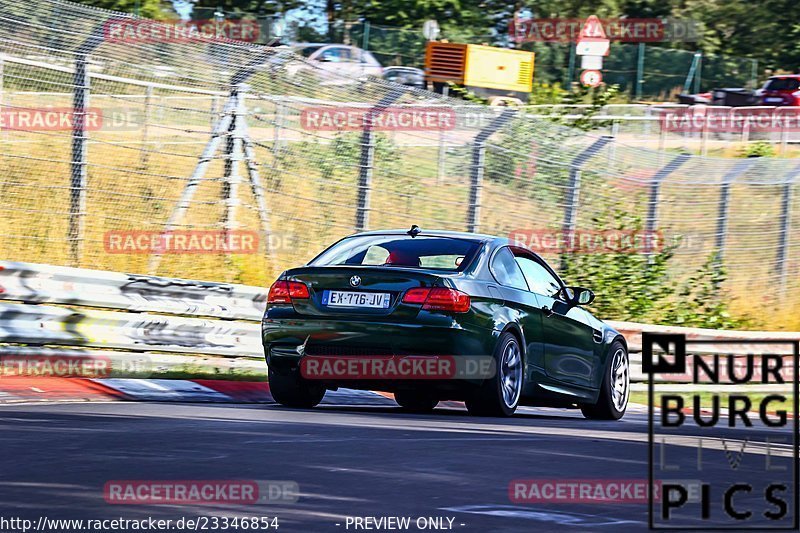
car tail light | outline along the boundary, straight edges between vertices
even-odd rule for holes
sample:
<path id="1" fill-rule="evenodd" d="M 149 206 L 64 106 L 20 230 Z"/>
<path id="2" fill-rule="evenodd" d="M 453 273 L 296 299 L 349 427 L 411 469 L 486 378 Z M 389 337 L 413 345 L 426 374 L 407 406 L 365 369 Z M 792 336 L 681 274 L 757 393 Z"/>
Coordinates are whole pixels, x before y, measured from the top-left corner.
<path id="1" fill-rule="evenodd" d="M 457 290 L 448 288 L 434 287 L 436 288 L 413 288 L 408 290 L 403 297 L 402 302 L 412 304 L 423 304 L 422 309 L 438 311 L 446 311 L 458 313 L 466 313 L 470 308 L 471 303 L 470 296 Z"/>
<path id="2" fill-rule="evenodd" d="M 430 288 L 412 288 L 407 291 L 403 297 L 402 302 L 412 304 L 424 304 L 430 292 Z"/>
<path id="3" fill-rule="evenodd" d="M 310 297 L 308 289 L 304 283 L 293 281 L 289 281 L 277 280 L 270 288 L 268 296 L 268 303 L 291 303 L 293 299 L 307 299 Z"/>

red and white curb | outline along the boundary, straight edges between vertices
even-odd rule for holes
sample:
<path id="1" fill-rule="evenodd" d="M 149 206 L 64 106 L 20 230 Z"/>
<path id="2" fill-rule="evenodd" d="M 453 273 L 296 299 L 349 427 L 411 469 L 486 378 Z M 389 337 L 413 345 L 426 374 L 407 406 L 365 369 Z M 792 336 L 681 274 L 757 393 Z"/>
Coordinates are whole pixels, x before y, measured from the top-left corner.
<path id="1" fill-rule="evenodd" d="M 34 401 L 107 401 L 241 403 L 275 404 L 267 382 L 213 380 L 202 379 L 192 380 L 106 378 L 102 379 L 68 378 L 15 377 L 0 379 L 0 404 L 24 403 Z M 391 393 L 346 389 L 326 392 L 321 405 L 385 407 L 398 407 Z M 464 402 L 452 401 L 441 401 L 438 407 L 465 410 Z M 646 413 L 646 406 L 630 404 L 628 412 Z M 518 412 L 522 414 L 535 414 L 539 408 L 519 407 Z"/>
<path id="2" fill-rule="evenodd" d="M 116 400 L 239 403 L 275 403 L 270 393 L 268 382 L 208 380 L 134 379 L 111 378 L 99 379 L 67 378 L 38 378 L 14 377 L 0 380 L 0 403 L 42 400 L 56 401 L 67 400 L 102 401 Z M 322 403 L 332 405 L 376 405 L 397 406 L 392 397 L 386 397 L 375 392 L 343 389 L 328 391 Z"/>

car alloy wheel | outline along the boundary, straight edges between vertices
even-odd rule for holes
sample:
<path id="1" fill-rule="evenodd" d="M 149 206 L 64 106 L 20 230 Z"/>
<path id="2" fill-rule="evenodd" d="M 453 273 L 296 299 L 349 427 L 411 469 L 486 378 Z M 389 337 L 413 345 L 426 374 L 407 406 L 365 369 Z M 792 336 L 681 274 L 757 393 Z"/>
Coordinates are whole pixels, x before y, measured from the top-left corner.
<path id="1" fill-rule="evenodd" d="M 611 393 L 611 398 L 615 408 L 621 412 L 625 410 L 628 401 L 630 389 L 630 376 L 628 359 L 623 349 L 620 348 L 615 351 L 612 362 L 611 369 L 611 378 L 612 382 Z"/>
<path id="2" fill-rule="evenodd" d="M 519 341 L 515 335 L 509 332 L 504 332 L 499 339 L 493 355 L 495 372 L 467 397 L 465 403 L 470 414 L 478 416 L 511 416 L 516 409 L 520 399 L 524 381 L 523 356 Z"/>
<path id="3" fill-rule="evenodd" d="M 515 342 L 509 342 L 505 347 L 500 366 L 502 392 L 505 405 L 509 408 L 514 408 L 517 404 L 521 393 L 522 377 L 522 360 L 519 345 Z"/>

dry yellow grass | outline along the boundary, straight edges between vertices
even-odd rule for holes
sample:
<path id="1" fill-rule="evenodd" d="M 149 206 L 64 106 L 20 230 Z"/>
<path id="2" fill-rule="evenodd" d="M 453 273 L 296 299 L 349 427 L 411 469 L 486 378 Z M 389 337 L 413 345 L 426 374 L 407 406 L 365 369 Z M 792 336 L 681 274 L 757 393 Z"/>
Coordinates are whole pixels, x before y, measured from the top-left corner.
<path id="1" fill-rule="evenodd" d="M 242 283 L 266 286 L 284 269 L 305 262 L 332 241 L 353 232 L 358 174 L 358 135 L 352 134 L 340 144 L 329 144 L 331 137 L 288 143 L 277 160 L 272 149 L 273 130 L 261 124 L 251 134 L 259 141 L 256 150 L 273 232 L 274 252 L 236 255 L 214 254 L 164 255 L 157 271 L 148 271 L 149 255 L 107 253 L 103 245 L 108 232 L 161 231 L 194 169 L 208 133 L 209 102 L 192 101 L 197 119 L 176 129 L 150 128 L 146 145 L 141 144 L 142 130 L 92 132 L 89 146 L 88 189 L 80 267 Z M 27 132 L 0 131 L 0 199 L 5 207 L 0 242 L 6 259 L 56 264 L 70 264 L 68 234 L 70 158 L 70 132 Z M 469 189 L 469 150 L 452 150 L 446 159 L 448 169 L 444 178 L 437 177 L 437 146 L 397 147 L 386 139 L 375 163 L 370 221 L 370 228 L 406 227 L 415 222 L 425 228 L 465 230 Z M 757 317 L 762 326 L 772 329 L 800 329 L 797 275 L 800 268 L 796 251 L 790 254 L 790 296 L 777 308 L 774 263 L 777 244 L 776 221 L 780 199 L 777 187 L 737 185 L 733 189 L 727 260 L 732 310 Z M 540 162 L 540 168 L 525 166 L 506 184 L 485 180 L 480 231 L 502 235 L 516 229 L 559 228 L 563 215 L 563 185 L 540 180 L 546 165 Z M 689 235 L 697 238 L 680 250 L 673 269 L 676 279 L 693 274 L 713 250 L 719 185 L 692 186 L 666 184 L 662 193 L 661 228 L 668 236 Z M 644 218 L 649 189 L 633 181 L 609 181 L 598 174 L 587 173 L 583 184 L 579 222 L 584 227 L 592 227 L 594 218 L 611 204 Z M 224 212 L 222 193 L 223 160 L 212 161 L 182 223 L 182 229 L 219 229 Z M 242 229 L 259 230 L 255 203 L 242 166 L 237 219 Z M 800 229 L 797 213 L 791 228 Z M 142 146 L 154 150 L 145 156 Z"/>

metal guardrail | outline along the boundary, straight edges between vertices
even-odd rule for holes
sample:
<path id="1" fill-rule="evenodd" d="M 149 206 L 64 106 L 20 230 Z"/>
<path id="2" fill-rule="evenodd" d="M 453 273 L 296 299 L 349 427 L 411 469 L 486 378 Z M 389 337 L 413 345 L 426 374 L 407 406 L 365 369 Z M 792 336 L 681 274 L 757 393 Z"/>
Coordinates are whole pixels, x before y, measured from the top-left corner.
<path id="1" fill-rule="evenodd" d="M 30 303 L 52 303 L 139 312 L 148 312 L 199 316 L 228 319 L 260 320 L 265 308 L 266 290 L 260 287 L 160 277 L 18 262 L 0 261 L 0 299 Z"/>
<path id="2" fill-rule="evenodd" d="M 65 350 L 61 347 L 124 350 L 132 362 L 140 359 L 143 352 L 163 353 L 168 362 L 171 354 L 262 358 L 259 322 L 265 308 L 267 288 L 129 274 L 28 263 L 0 261 L 0 344 L 0 354 L 18 355 L 24 353 L 84 356 L 88 353 L 112 353 L 116 359 L 123 356 L 120 352 Z M 641 381 L 641 341 L 643 332 L 684 334 L 690 340 L 746 341 L 751 340 L 799 341 L 800 333 L 733 331 L 650 325 L 628 322 L 608 321 L 626 337 L 631 353 L 632 377 Z M 734 346 L 710 343 L 692 351 L 744 354 L 762 351 L 770 346 L 741 343 Z"/>

